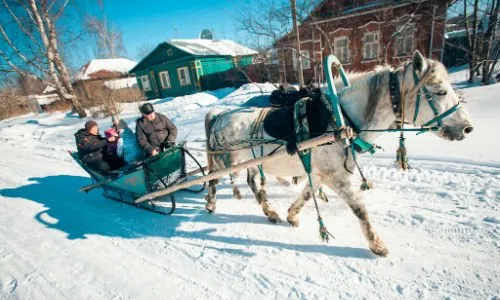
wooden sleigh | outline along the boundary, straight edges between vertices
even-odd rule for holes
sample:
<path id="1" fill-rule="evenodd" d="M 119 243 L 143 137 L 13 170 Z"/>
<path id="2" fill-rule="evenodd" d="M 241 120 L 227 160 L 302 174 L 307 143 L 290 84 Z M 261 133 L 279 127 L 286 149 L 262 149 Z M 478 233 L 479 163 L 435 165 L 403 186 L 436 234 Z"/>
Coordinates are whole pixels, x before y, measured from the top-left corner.
<path id="1" fill-rule="evenodd" d="M 94 183 L 81 188 L 80 191 L 87 192 L 96 188 L 103 189 L 105 198 L 117 201 L 161 214 L 170 215 L 174 212 L 176 203 L 174 193 L 181 190 L 187 190 L 195 192 L 203 191 L 207 182 L 252 167 L 281 158 L 288 155 L 285 149 L 247 161 L 243 163 L 205 175 L 206 167 L 202 167 L 187 150 L 186 144 L 180 144 L 144 161 L 130 165 L 105 175 L 91 169 L 79 160 L 77 153 L 70 153 L 73 158 L 91 177 Z M 325 71 L 329 89 L 328 94 L 335 113 L 338 128 L 344 128 L 343 118 L 339 103 L 339 99 L 333 83 L 331 68 L 333 64 L 337 67 L 345 86 L 349 86 L 345 73 L 340 63 L 332 54 L 331 55 L 325 59 Z M 337 134 L 329 133 L 303 142 L 297 145 L 298 151 L 303 151 L 340 140 L 346 144 L 350 143 L 348 137 Z M 198 169 L 189 172 L 185 170 L 186 166 L 185 159 L 186 153 L 198 164 Z M 165 211 L 164 203 L 170 202 L 170 208 Z M 196 190 L 189 189 L 197 185 L 203 186 Z"/>

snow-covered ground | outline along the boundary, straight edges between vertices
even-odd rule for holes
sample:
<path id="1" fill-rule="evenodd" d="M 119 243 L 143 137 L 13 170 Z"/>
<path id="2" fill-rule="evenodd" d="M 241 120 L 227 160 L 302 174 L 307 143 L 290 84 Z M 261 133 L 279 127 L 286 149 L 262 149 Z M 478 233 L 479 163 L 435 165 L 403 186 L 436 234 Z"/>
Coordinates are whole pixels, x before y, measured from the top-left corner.
<path id="1" fill-rule="evenodd" d="M 204 194 L 176 193 L 179 209 L 173 217 L 160 216 L 104 199 L 100 192 L 79 193 L 78 188 L 90 183 L 88 176 L 70 158 L 66 150 L 75 150 L 73 133 L 86 122 L 63 113 L 26 116 L 0 122 L 0 299 L 336 299 L 340 298 L 393 299 L 397 298 L 414 299 L 497 299 L 500 293 L 500 144 L 497 139 L 500 85 L 463 88 L 474 123 L 475 131 L 463 142 L 447 142 L 432 135 L 408 136 L 408 149 L 413 169 L 407 173 L 392 169 L 397 139 L 396 135 L 386 135 L 377 142 L 386 149 L 373 157 L 363 156 L 361 163 L 368 177 L 374 181 L 376 188 L 364 193 L 372 222 L 391 251 L 387 258 L 377 258 L 368 249 L 356 219 L 345 204 L 327 189 L 330 202 L 320 204 L 326 224 L 337 238 L 328 244 L 320 243 L 312 202 L 303 211 L 300 229 L 284 223 L 275 225 L 269 223 L 243 180 L 238 182 L 243 194 L 243 200 L 233 200 L 227 178 L 219 188 L 217 212 L 211 216 L 204 211 Z M 154 101 L 156 109 L 169 115 L 179 127 L 181 140 L 203 138 L 203 118 L 209 108 L 215 105 L 236 105 L 273 90 L 272 84 L 244 86 L 238 90 L 228 89 Z M 284 187 L 271 180 L 268 190 L 269 198 L 284 219 L 288 207 L 301 187 Z M 134 127 L 138 104 L 126 104 L 122 117 Z M 102 129 L 110 125 L 110 119 L 98 119 Z M 191 147 L 202 148 L 203 143 L 192 143 Z M 202 152 L 196 155 L 204 161 Z"/>

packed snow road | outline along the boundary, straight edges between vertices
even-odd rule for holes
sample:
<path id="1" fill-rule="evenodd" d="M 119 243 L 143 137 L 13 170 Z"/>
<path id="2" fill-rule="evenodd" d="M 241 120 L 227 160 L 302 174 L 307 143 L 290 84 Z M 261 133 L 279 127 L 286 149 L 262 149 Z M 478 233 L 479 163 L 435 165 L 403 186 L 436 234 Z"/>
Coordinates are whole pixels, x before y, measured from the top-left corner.
<path id="1" fill-rule="evenodd" d="M 79 193 L 78 188 L 89 183 L 89 178 L 69 157 L 66 151 L 74 148 L 73 134 L 85 122 L 62 114 L 31 116 L 0 122 L 0 299 L 267 299 L 408 298 L 492 299 L 500 294 L 500 143 L 491 138 L 499 124 L 497 118 L 500 108 L 494 96 L 500 91 L 498 86 L 465 89 L 476 131 L 464 142 L 452 143 L 430 136 L 409 137 L 408 149 L 413 169 L 407 173 L 392 169 L 396 136 L 385 136 L 378 142 L 387 150 L 374 157 L 363 157 L 361 163 L 366 174 L 374 183 L 375 189 L 365 192 L 365 199 L 373 225 L 385 241 L 390 251 L 388 258 L 377 258 L 369 251 L 356 219 L 347 206 L 328 189 L 329 202 L 320 204 L 326 224 L 336 238 L 328 244 L 320 243 L 313 205 L 309 203 L 302 214 L 300 229 L 284 223 L 274 225 L 269 223 L 242 178 L 238 183 L 243 194 L 243 200 L 234 200 L 226 178 L 218 190 L 218 206 L 214 216 L 204 211 L 204 194 L 176 193 L 179 208 L 173 217 L 160 216 L 107 200 L 97 190 L 87 194 Z M 157 109 L 173 117 L 180 130 L 180 137 L 203 138 L 203 114 L 213 105 L 236 105 L 272 88 L 246 86 L 232 93 L 228 90 L 157 101 Z M 271 180 L 268 190 L 269 198 L 284 220 L 288 207 L 301 190 L 300 186 L 285 187 Z M 137 104 L 125 106 L 123 117 L 133 125 Z M 111 122 L 103 119 L 99 121 L 104 129 Z"/>

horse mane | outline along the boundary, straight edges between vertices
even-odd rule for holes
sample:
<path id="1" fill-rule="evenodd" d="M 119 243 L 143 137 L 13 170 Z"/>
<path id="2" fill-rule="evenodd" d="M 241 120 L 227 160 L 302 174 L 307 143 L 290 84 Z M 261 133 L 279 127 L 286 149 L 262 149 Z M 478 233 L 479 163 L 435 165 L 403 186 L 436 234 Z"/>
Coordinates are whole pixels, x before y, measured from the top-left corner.
<path id="1" fill-rule="evenodd" d="M 364 116 L 367 123 L 371 122 L 376 112 L 379 102 L 382 97 L 388 90 L 389 79 L 389 75 L 392 70 L 392 68 L 388 66 L 380 66 L 375 68 L 373 72 L 374 75 L 371 78 L 369 82 L 369 92 L 368 99 Z"/>
<path id="2" fill-rule="evenodd" d="M 387 65 L 380 66 L 376 66 L 373 70 L 364 72 L 347 72 L 347 76 L 352 85 L 361 84 L 364 82 L 368 81 L 368 90 L 369 90 L 367 103 L 366 110 L 364 113 L 364 118 L 368 123 L 372 120 L 374 116 L 379 103 L 378 102 L 387 91 L 389 80 L 389 75 L 393 68 Z M 336 85 L 341 86 L 341 82 L 336 80 Z"/>

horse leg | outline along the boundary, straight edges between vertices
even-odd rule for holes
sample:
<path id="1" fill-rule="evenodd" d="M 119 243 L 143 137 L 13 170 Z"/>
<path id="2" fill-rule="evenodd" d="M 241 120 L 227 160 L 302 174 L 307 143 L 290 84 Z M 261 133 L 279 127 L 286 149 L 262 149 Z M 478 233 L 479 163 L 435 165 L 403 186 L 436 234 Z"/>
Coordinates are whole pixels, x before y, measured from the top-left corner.
<path id="1" fill-rule="evenodd" d="M 299 216 L 300 211 L 308 200 L 312 197 L 312 193 L 316 193 L 321 183 L 318 177 L 313 176 L 312 180 L 313 184 L 313 189 L 311 189 L 308 183 L 306 185 L 298 197 L 292 204 L 288 210 L 287 220 L 292 226 L 297 227 L 299 226 Z"/>
<path id="2" fill-rule="evenodd" d="M 270 222 L 275 223 L 282 221 L 279 216 L 276 212 L 270 205 L 268 201 L 266 192 L 262 183 L 260 191 L 255 181 L 255 178 L 258 173 L 257 169 L 253 168 L 249 168 L 247 171 L 247 182 L 249 186 L 254 194 L 259 204 L 262 208 L 264 213 L 268 218 Z"/>
<path id="3" fill-rule="evenodd" d="M 358 217 L 362 231 L 369 244 L 370 250 L 375 254 L 381 256 L 388 256 L 388 251 L 384 242 L 375 231 L 370 223 L 367 211 L 360 192 L 359 193 L 359 188 L 353 188 L 351 180 L 346 176 L 335 176 L 328 182 L 324 182 L 341 197 L 345 200 L 355 215 Z"/>
<path id="4" fill-rule="evenodd" d="M 238 200 L 241 200 L 242 198 L 241 193 L 239 189 L 236 185 L 234 181 L 234 179 L 238 176 L 235 174 L 230 174 L 230 182 L 233 188 L 233 197 Z"/>
<path id="5" fill-rule="evenodd" d="M 206 208 L 209 213 L 213 213 L 215 211 L 216 205 L 216 185 L 218 184 L 219 180 L 217 179 L 213 180 L 210 180 L 208 186 L 208 193 L 206 197 L 207 205 L 206 203 Z"/>
<path id="6" fill-rule="evenodd" d="M 219 179 L 213 179 L 215 180 L 210 180 L 208 184 L 208 192 L 205 199 L 207 200 L 206 208 L 209 213 L 213 213 L 215 211 L 216 207 L 216 186 L 219 182 Z M 224 166 L 219 157 L 215 155 L 209 154 L 207 157 L 209 172 L 210 173 L 217 171 L 219 169 Z"/>

